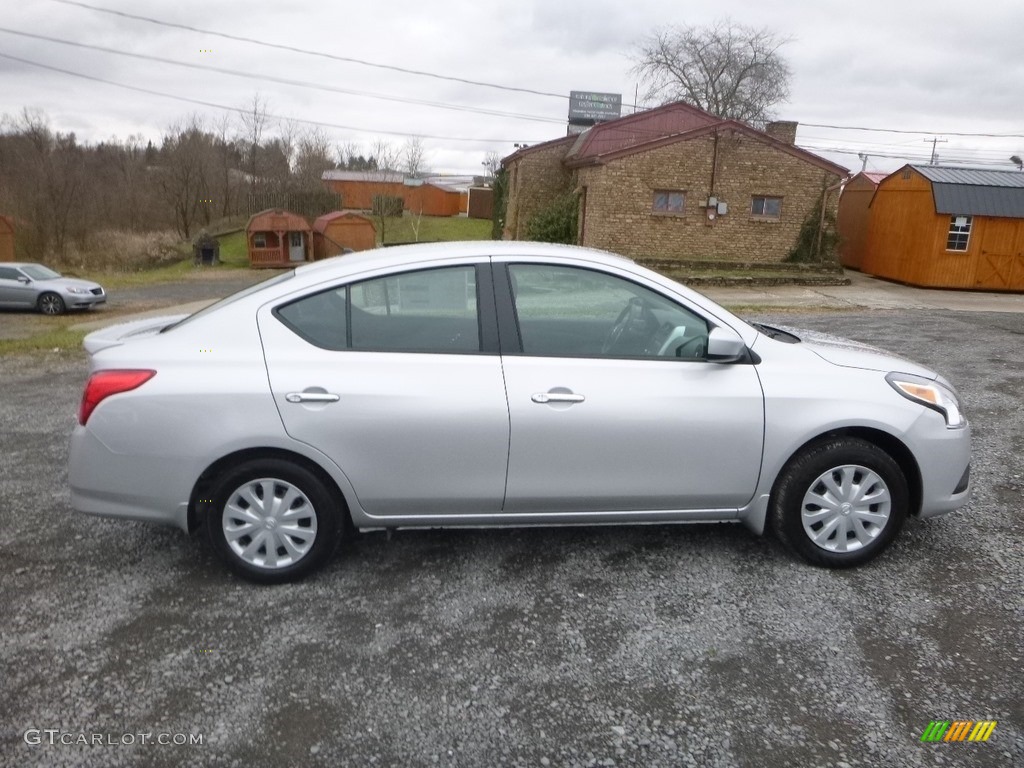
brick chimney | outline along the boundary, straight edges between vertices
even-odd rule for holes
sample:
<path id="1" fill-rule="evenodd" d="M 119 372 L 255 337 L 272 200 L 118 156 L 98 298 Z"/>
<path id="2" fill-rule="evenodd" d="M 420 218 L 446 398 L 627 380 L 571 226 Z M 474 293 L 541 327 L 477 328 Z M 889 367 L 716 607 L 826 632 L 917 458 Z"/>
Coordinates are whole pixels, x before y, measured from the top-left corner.
<path id="1" fill-rule="evenodd" d="M 795 144 L 798 122 L 794 121 L 774 121 L 767 124 L 764 130 L 768 135 L 783 142 L 791 145 Z"/>

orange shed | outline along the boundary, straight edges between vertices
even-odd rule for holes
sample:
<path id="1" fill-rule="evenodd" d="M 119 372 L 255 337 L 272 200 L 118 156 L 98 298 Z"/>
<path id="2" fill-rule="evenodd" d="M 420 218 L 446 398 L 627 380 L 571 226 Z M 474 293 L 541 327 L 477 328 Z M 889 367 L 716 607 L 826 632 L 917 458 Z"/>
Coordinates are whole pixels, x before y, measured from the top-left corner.
<path id="1" fill-rule="evenodd" d="M 862 269 L 866 273 L 920 286 L 1024 291 L 1024 173 L 1013 171 L 908 165 L 880 181 L 870 204 Z"/>
<path id="2" fill-rule="evenodd" d="M 250 266 L 254 268 L 272 267 L 287 267 L 311 260 L 312 252 L 311 236 L 312 231 L 306 219 L 301 215 L 280 209 L 269 209 L 253 215 L 248 222 L 246 229 Z"/>
<path id="3" fill-rule="evenodd" d="M 367 250 L 376 247 L 377 234 L 375 224 L 370 218 L 351 211 L 336 211 L 323 215 L 316 219 L 313 225 L 313 236 L 314 258 L 318 260 L 341 254 L 346 248 L 355 251 Z"/>
<path id="4" fill-rule="evenodd" d="M 8 217 L 0 215 L 0 261 L 14 261 L 14 227 L 12 219 Z"/>
<path id="5" fill-rule="evenodd" d="M 867 235 L 867 219 L 871 200 L 879 183 L 886 177 L 886 173 L 861 172 L 852 177 L 844 187 L 838 203 L 837 222 L 837 229 L 840 239 L 838 249 L 839 260 L 843 266 L 861 270 Z"/>
<path id="6" fill-rule="evenodd" d="M 445 183 L 444 179 L 449 177 L 431 177 L 427 179 L 405 178 L 403 174 L 396 172 L 328 170 L 323 173 L 322 181 L 329 190 L 341 196 L 341 203 L 346 209 L 371 210 L 374 196 L 385 195 L 403 198 L 403 208 L 414 214 L 432 216 L 455 216 L 465 212 L 467 205 L 467 193 L 455 184 Z"/>

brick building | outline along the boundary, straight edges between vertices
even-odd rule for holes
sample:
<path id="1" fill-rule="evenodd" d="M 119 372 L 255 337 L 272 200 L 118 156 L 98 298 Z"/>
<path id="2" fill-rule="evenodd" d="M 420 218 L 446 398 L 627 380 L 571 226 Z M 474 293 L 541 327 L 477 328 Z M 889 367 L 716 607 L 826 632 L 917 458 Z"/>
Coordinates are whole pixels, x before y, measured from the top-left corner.
<path id="1" fill-rule="evenodd" d="M 736 120 L 723 120 L 684 103 L 675 103 L 597 125 L 579 136 L 568 136 L 519 150 L 502 161 L 510 176 L 505 238 L 525 240 L 529 219 L 567 193 L 579 195 L 578 243 L 637 258 L 710 259 L 729 261 L 781 261 L 794 246 L 800 227 L 830 187 L 827 203 L 834 211 L 837 185 L 848 174 L 846 169 L 795 146 L 796 122 L 777 122 L 762 132 Z"/>

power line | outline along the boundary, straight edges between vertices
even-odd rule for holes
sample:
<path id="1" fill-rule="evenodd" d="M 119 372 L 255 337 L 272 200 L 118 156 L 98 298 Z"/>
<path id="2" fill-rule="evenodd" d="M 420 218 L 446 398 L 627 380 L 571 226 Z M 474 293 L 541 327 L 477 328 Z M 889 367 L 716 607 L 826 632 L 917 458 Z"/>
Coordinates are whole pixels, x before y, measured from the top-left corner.
<path id="1" fill-rule="evenodd" d="M 0 27 L 0 32 L 18 36 L 126 57 L 205 71 L 210 71 L 253 80 L 271 82 L 287 85 L 355 96 L 444 109 L 539 122 L 562 124 L 564 120 L 554 118 L 451 104 L 342 88 L 324 84 L 265 75 L 166 58 L 147 54 L 136 53 L 33 33 Z"/>
<path id="2" fill-rule="evenodd" d="M 902 129 L 889 129 L 868 127 L 848 126 L 809 123 L 803 122 L 801 126 L 842 130 L 892 133 L 905 134 L 932 135 L 945 135 L 965 137 L 1010 138 L 1024 138 L 1024 134 L 971 133 L 967 132 L 936 131 L 932 130 L 925 131 Z"/>
<path id="3" fill-rule="evenodd" d="M 52 0 L 53 2 L 149 23 L 161 26 L 179 29 L 306 55 L 413 75 L 461 83 L 476 86 L 562 99 L 567 101 L 568 95 L 548 92 L 526 88 L 474 80 L 408 68 L 350 57 L 341 56 L 257 39 L 215 31 L 116 10 L 72 0 Z"/>
<path id="4" fill-rule="evenodd" d="M 186 97 L 122 83 L 49 65 L 0 52 L 0 57 L 67 75 L 132 91 L 202 106 L 243 114 L 249 114 L 247 109 Z M 298 123 L 327 128 L 364 133 L 389 135 L 410 138 L 422 138 L 443 141 L 500 144 L 512 144 L 521 139 L 476 138 L 444 136 L 366 128 L 298 118 L 292 118 L 268 113 L 266 117 L 277 120 L 291 120 Z"/>

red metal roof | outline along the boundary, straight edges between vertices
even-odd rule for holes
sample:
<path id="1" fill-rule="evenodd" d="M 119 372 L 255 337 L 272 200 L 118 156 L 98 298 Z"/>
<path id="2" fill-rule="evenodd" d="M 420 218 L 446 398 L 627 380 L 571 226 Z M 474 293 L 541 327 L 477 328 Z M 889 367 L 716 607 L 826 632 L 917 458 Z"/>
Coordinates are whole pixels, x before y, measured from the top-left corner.
<path id="1" fill-rule="evenodd" d="M 314 221 L 313 230 L 320 233 L 325 231 L 329 223 L 340 218 L 352 218 L 364 220 L 375 226 L 370 218 L 354 211 L 335 211 L 323 215 L 319 217 Z"/>
<path id="2" fill-rule="evenodd" d="M 311 229 L 307 220 L 301 215 L 281 209 L 269 209 L 255 214 L 250 218 L 246 228 L 247 232 L 260 231 L 310 231 Z"/>
<path id="3" fill-rule="evenodd" d="M 579 136 L 575 144 L 566 156 L 566 161 L 578 161 L 633 147 L 664 137 L 718 124 L 724 121 L 700 109 L 684 103 L 677 102 L 654 109 L 636 113 L 626 117 L 596 125 Z"/>

